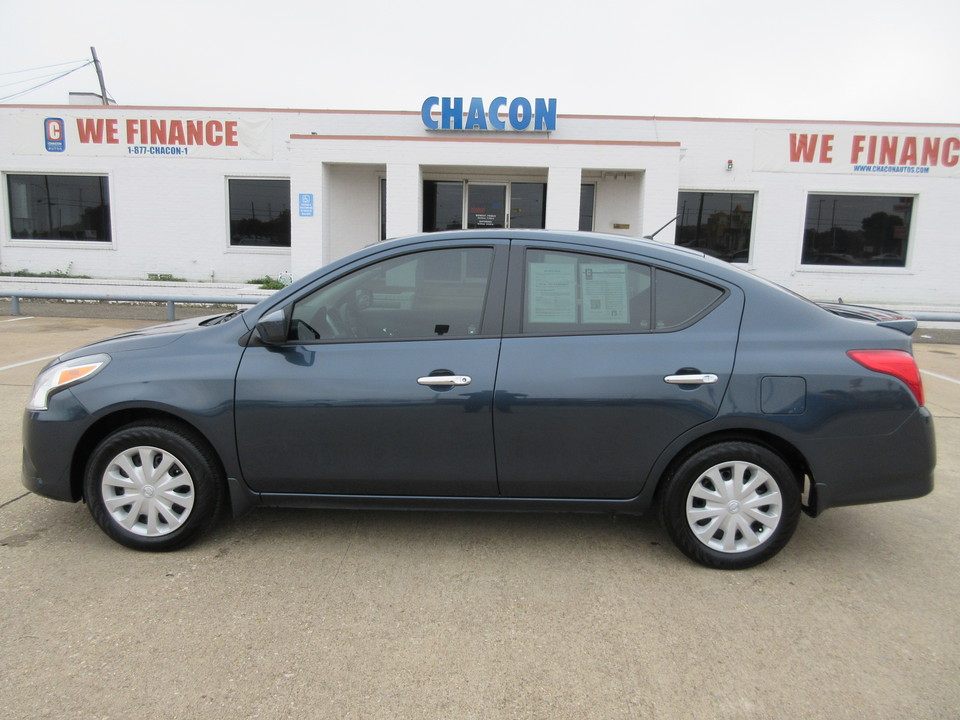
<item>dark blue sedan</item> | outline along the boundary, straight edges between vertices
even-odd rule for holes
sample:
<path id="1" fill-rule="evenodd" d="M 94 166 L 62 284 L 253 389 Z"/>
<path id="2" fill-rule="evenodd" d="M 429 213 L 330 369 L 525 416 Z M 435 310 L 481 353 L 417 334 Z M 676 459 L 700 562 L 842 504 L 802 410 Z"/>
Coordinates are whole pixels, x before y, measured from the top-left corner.
<path id="1" fill-rule="evenodd" d="M 321 269 L 244 312 L 139 330 L 67 353 L 41 371 L 25 414 L 23 481 L 29 489 L 46 497 L 87 503 L 96 522 L 115 541 L 141 550 L 171 550 L 191 542 L 227 505 L 238 516 L 257 506 L 642 512 L 656 508 L 677 548 L 698 562 L 717 568 L 746 568 L 772 557 L 789 541 L 803 509 L 813 517 L 830 507 L 919 497 L 931 491 L 935 456 L 934 432 L 908 337 L 917 323 L 896 313 L 843 306 L 821 307 L 726 263 L 669 245 L 594 234 L 499 230 L 430 234 L 378 244 Z"/>

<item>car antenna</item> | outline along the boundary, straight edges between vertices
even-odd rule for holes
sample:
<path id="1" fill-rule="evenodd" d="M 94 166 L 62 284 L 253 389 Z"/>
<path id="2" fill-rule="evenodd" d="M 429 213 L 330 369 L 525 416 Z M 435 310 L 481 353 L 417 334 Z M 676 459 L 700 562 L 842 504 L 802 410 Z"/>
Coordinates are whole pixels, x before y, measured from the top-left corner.
<path id="1" fill-rule="evenodd" d="M 678 219 L 681 215 L 677 215 L 662 226 L 652 234 L 643 236 L 643 239 L 653 240 L 657 234 L 658 234 L 672 223 Z"/>

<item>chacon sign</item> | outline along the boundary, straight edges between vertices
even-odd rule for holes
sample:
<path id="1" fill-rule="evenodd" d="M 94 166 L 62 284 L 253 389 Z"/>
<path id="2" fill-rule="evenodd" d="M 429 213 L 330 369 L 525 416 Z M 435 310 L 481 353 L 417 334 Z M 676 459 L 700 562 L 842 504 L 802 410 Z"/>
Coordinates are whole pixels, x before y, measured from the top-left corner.
<path id="1" fill-rule="evenodd" d="M 424 125 L 428 130 L 533 131 L 556 131 L 557 111 L 557 102 L 555 98 L 538 98 L 531 100 L 521 97 L 510 99 L 502 96 L 494 98 L 487 105 L 481 97 L 465 98 L 432 96 L 425 99 L 421 108 L 421 117 Z"/>

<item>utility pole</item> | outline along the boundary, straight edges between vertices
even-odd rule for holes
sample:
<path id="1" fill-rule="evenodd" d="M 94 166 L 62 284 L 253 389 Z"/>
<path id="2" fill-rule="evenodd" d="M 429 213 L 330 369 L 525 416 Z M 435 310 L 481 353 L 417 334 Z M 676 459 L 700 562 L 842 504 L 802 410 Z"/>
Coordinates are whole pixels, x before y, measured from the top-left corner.
<path id="1" fill-rule="evenodd" d="M 102 69 L 100 62 L 97 55 L 95 47 L 90 48 L 92 54 L 93 60 L 98 78 L 101 92 L 102 104 L 104 105 L 108 105 L 108 101 L 105 86 Z"/>

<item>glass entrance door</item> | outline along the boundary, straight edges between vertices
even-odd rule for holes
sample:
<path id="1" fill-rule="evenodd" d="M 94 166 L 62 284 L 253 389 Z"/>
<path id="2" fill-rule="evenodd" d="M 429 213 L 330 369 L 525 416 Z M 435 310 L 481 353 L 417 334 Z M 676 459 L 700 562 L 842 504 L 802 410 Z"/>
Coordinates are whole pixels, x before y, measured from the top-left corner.
<path id="1" fill-rule="evenodd" d="M 467 229 L 474 229 L 481 228 L 485 229 L 506 227 L 506 198 L 507 190 L 506 185 L 494 184 L 476 184 L 470 183 L 468 187 L 467 210 Z"/>
<path id="2" fill-rule="evenodd" d="M 528 182 L 480 183 L 456 181 L 425 180 L 423 186 L 423 228 L 425 232 L 467 228 L 471 229 L 522 228 L 545 228 L 546 183 Z"/>

